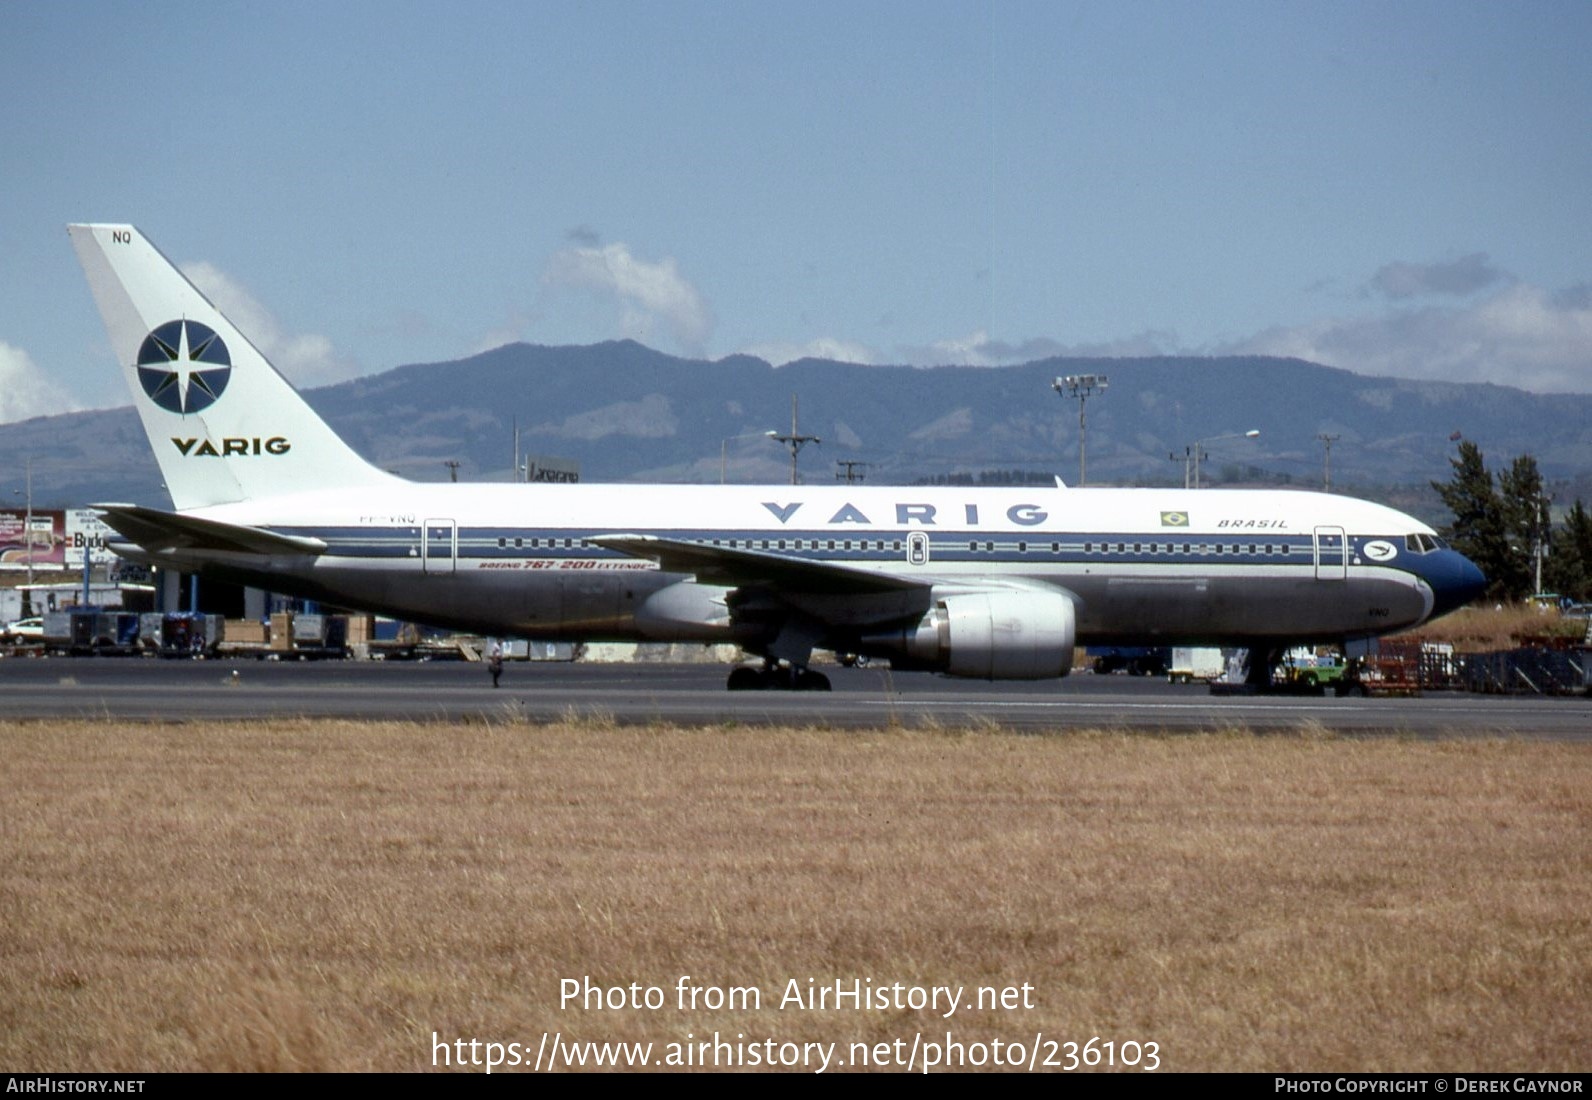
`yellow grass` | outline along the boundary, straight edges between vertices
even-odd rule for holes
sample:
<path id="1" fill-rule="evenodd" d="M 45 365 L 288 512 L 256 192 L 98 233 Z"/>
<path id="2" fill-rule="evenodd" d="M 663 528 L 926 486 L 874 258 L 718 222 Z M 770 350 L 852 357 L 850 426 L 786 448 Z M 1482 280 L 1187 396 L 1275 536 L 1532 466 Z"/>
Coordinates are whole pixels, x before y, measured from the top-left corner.
<path id="1" fill-rule="evenodd" d="M 1426 641 L 1451 643 L 1458 652 L 1468 653 L 1504 650 L 1527 644 L 1543 644 L 1545 640 L 1559 639 L 1578 642 L 1586 636 L 1588 621 L 1584 618 L 1566 618 L 1555 609 L 1513 603 L 1500 605 L 1467 607 L 1423 625 L 1411 635 Z"/>
<path id="2" fill-rule="evenodd" d="M 0 725 L 5 791 L 0 808 L 0 1065 L 9 1070 L 424 1069 L 433 1065 L 433 1038 L 522 1043 L 531 1058 L 541 1038 L 668 1042 L 713 1035 L 802 1043 L 907 1040 L 1154 1042 L 1164 1070 L 1587 1070 L 1592 1046 L 1592 751 L 1580 744 L 1336 739 L 1316 729 L 1291 737 L 1066 734 L 1026 736 L 983 730 L 856 732 L 604 728 L 606 723 L 438 725 L 272 722 L 248 726 L 61 724 Z M 779 1008 L 791 978 L 973 987 L 1032 987 L 1032 1007 L 957 1011 Z M 657 986 L 668 999 L 659 1011 L 560 1007 L 560 979 L 586 977 L 603 986 Z M 674 1003 L 681 974 L 699 986 L 758 988 L 761 1007 L 682 1010 Z"/>

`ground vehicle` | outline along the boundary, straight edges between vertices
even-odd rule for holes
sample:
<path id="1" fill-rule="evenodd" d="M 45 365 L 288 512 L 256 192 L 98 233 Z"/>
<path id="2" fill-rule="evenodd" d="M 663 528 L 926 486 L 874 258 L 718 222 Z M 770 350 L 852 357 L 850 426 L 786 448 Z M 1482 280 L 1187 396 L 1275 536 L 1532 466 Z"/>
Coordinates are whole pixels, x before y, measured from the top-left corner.
<path id="1" fill-rule="evenodd" d="M 0 643 L 12 644 L 42 642 L 44 626 L 43 617 L 31 617 L 14 621 L 6 625 L 3 631 L 0 631 Z"/>
<path id="2" fill-rule="evenodd" d="M 1279 674 L 1274 677 L 1278 682 L 1309 689 L 1337 684 L 1344 676 L 1346 665 L 1340 653 L 1323 648 L 1297 647 L 1288 651 L 1284 658 Z"/>
<path id="3" fill-rule="evenodd" d="M 1089 653 L 1093 659 L 1092 670 L 1098 674 L 1108 674 L 1123 670 L 1133 676 L 1148 675 L 1158 676 L 1166 673 L 1172 658 L 1171 647 L 1149 647 L 1127 646 L 1123 647 L 1091 647 Z"/>
<path id="4" fill-rule="evenodd" d="M 1226 669 L 1226 660 L 1220 647 L 1175 647 L 1171 650 L 1172 656 L 1167 675 L 1170 683 L 1190 683 L 1197 680 L 1210 681 L 1222 676 Z"/>

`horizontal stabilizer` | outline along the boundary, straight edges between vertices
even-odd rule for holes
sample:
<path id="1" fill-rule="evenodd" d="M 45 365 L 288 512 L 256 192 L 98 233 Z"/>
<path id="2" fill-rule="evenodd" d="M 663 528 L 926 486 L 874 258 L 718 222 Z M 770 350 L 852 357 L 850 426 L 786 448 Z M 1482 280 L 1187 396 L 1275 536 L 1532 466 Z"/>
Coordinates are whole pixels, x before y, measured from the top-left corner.
<path id="1" fill-rule="evenodd" d="M 914 579 L 766 551 L 736 549 L 639 534 L 617 534 L 592 537 L 592 543 L 642 559 L 656 561 L 663 571 L 694 574 L 700 582 L 730 586 L 750 585 L 771 586 L 785 591 L 821 594 L 854 594 L 904 591 L 929 587 L 933 578 Z"/>
<path id="2" fill-rule="evenodd" d="M 316 555 L 325 551 L 327 544 L 318 539 L 287 535 L 260 528 L 205 519 L 129 504 L 102 504 L 93 506 L 107 525 L 143 549 L 152 553 L 175 550 L 221 551 L 262 555 L 307 554 Z"/>

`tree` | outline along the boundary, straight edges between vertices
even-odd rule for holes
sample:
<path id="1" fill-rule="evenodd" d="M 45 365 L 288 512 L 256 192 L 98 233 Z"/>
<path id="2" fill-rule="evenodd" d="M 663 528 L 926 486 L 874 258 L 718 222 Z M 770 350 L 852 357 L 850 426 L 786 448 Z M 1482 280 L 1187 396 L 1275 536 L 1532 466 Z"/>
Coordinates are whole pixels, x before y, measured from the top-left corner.
<path id="1" fill-rule="evenodd" d="M 1547 583 L 1556 592 L 1582 602 L 1592 600 L 1592 517 L 1579 498 L 1564 517 L 1563 524 L 1553 532 L 1551 552 L 1546 564 Z"/>
<path id="2" fill-rule="evenodd" d="M 1518 595 L 1536 591 L 1538 587 L 1536 567 L 1539 554 L 1547 554 L 1552 531 L 1548 500 L 1543 490 L 1543 480 L 1534 457 L 1528 454 L 1515 457 L 1509 468 L 1498 476 L 1499 503 L 1510 548 L 1510 594 Z"/>
<path id="3" fill-rule="evenodd" d="M 1488 579 L 1488 598 L 1506 598 L 1523 593 L 1530 586 L 1517 564 L 1512 564 L 1506 518 L 1479 446 L 1467 440 L 1460 443 L 1457 457 L 1450 460 L 1454 471 L 1450 481 L 1431 483 L 1453 516 L 1452 522 L 1443 528 L 1443 533 L 1455 548 L 1473 561 Z"/>

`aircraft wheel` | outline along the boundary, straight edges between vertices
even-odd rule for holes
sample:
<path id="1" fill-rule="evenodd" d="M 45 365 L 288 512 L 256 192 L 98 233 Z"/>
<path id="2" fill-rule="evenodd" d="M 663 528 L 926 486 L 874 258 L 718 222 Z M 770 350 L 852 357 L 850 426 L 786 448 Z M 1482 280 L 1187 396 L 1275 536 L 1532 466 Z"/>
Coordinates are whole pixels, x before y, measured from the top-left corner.
<path id="1" fill-rule="evenodd" d="M 762 670 L 746 666 L 739 666 L 730 672 L 727 682 L 727 691 L 745 691 L 766 690 L 769 685 L 766 676 Z"/>
<path id="2" fill-rule="evenodd" d="M 806 669 L 797 672 L 793 678 L 792 689 L 799 691 L 818 691 L 827 692 L 832 690 L 830 681 L 825 674 Z"/>

